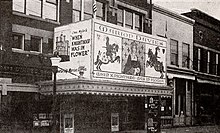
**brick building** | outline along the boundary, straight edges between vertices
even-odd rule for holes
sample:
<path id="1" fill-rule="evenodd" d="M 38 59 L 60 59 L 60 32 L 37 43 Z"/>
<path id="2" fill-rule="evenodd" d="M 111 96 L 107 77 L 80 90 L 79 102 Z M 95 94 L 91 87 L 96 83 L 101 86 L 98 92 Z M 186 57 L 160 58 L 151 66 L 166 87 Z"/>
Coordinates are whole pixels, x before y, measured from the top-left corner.
<path id="1" fill-rule="evenodd" d="M 195 20 L 195 23 L 193 29 L 193 50 L 193 68 L 195 71 L 196 80 L 194 90 L 194 112 L 196 120 L 195 123 L 198 124 L 207 124 L 214 123 L 219 120 L 219 76 L 220 72 L 219 67 L 219 50 L 220 41 L 219 43 L 220 33 L 220 29 L 219 25 L 220 21 L 205 13 L 201 11 L 196 9 L 192 9 L 191 12 L 184 13 L 184 15 Z"/>
<path id="2" fill-rule="evenodd" d="M 40 1 L 36 0 L 5 0 L 0 3 L 1 9 L 0 16 L 1 34 L 0 47 L 0 68 L 1 106 L 1 130 L 7 132 L 18 131 L 43 132 L 47 132 L 51 130 L 52 95 L 50 95 L 52 91 L 52 72 L 50 59 L 55 48 L 53 45 L 56 40 L 54 37 L 54 28 L 75 22 L 87 20 L 93 17 L 92 1 L 82 0 L 44 0 Z M 67 132 L 67 130 L 73 132 L 104 132 L 145 129 L 148 116 L 148 106 L 147 101 L 155 96 L 157 104 L 161 97 L 171 97 L 172 93 L 172 89 L 165 85 L 166 80 L 163 75 L 163 85 L 158 86 L 135 83 L 128 83 L 128 84 L 103 81 L 101 82 L 85 79 L 57 80 L 57 94 L 62 94 L 57 97 L 59 101 L 56 110 L 58 123 L 56 128 L 62 132 Z M 130 33 L 141 34 L 146 33 L 151 34 L 152 29 L 151 14 L 151 1 L 111 0 L 96 0 L 97 9 L 96 14 L 96 19 L 108 25 L 118 25 Z M 62 62 L 70 60 L 68 55 L 62 54 Z M 71 88 L 73 93 L 66 92 L 68 87 Z M 157 129 L 160 124 L 157 120 Z M 130 50 L 128 50 L 124 57 L 128 54 Z M 142 57 L 140 51 L 138 57 Z M 144 69 L 144 63 L 140 69 Z M 163 111 L 168 109 L 164 106 Z M 92 91 L 90 88 L 96 88 Z M 143 47 L 142 52 L 144 59 Z M 170 106 L 169 110 L 173 110 Z M 75 71 L 76 74 L 80 72 Z M 143 76 L 144 70 L 141 74 Z"/>

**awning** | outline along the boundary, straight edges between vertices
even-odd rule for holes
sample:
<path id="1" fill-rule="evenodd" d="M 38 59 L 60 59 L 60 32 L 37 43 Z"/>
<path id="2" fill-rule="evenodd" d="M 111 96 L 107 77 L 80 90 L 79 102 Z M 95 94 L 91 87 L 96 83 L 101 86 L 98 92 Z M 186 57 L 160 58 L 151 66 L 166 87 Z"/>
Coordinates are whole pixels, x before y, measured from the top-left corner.
<path id="1" fill-rule="evenodd" d="M 167 73 L 168 78 L 171 79 L 175 77 L 180 78 L 192 80 L 195 80 L 195 76 L 193 75 L 189 75 L 179 74 Z"/>
<path id="2" fill-rule="evenodd" d="M 220 82 L 207 80 L 203 79 L 199 79 L 198 77 L 197 82 L 199 83 L 203 83 L 215 85 L 220 85 Z"/>

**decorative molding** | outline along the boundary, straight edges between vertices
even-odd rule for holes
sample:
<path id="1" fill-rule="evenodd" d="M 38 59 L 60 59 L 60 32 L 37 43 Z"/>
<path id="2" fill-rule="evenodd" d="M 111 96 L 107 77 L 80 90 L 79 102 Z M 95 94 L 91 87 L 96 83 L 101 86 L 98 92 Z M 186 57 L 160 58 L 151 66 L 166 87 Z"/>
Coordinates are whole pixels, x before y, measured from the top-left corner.
<path id="1" fill-rule="evenodd" d="M 76 80 L 69 81 L 65 81 L 59 82 L 58 80 L 57 87 L 57 94 L 89 94 L 106 95 L 110 95 L 129 96 L 141 96 L 143 97 L 149 95 L 167 95 L 171 96 L 172 94 L 172 88 L 167 86 L 156 86 L 140 85 L 134 84 L 112 83 L 102 82 L 102 83 L 95 81 L 84 80 L 80 80 L 74 79 Z M 40 93 L 45 94 L 51 95 L 53 91 L 52 92 L 53 88 L 52 81 L 49 83 L 50 82 L 44 83 L 39 83 L 41 84 Z"/>
<path id="2" fill-rule="evenodd" d="M 158 12 L 162 14 L 166 15 L 170 17 L 181 21 L 189 24 L 193 26 L 195 22 L 196 21 L 192 19 L 184 16 L 182 15 L 167 9 L 155 4 L 153 4 L 153 9 L 152 10 L 156 12 Z"/>

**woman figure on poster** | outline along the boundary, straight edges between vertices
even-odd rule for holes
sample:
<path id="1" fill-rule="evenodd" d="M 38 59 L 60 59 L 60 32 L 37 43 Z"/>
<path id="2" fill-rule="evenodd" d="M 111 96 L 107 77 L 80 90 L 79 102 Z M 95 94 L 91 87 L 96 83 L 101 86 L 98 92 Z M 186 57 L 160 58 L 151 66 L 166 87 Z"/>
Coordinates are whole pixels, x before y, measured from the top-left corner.
<path id="1" fill-rule="evenodd" d="M 135 41 L 131 43 L 131 55 L 130 53 L 127 59 L 127 63 L 126 61 L 125 67 L 123 73 L 126 74 L 140 76 L 141 71 L 141 67 L 140 62 L 138 59 L 137 54 L 137 44 L 135 42 Z"/>

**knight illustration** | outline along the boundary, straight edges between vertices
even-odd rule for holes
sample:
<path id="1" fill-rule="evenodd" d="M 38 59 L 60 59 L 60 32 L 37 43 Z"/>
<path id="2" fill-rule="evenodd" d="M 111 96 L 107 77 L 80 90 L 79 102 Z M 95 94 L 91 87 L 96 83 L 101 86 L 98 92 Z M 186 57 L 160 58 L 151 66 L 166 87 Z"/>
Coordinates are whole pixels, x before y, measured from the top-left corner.
<path id="1" fill-rule="evenodd" d="M 109 43 L 109 37 L 106 37 L 106 46 L 104 47 L 106 51 L 101 51 L 99 50 L 95 64 L 97 69 L 97 70 L 101 70 L 101 65 L 103 64 L 114 63 L 116 61 L 120 63 L 120 56 L 117 56 L 117 54 L 119 47 L 118 45 L 114 43 L 112 44 Z"/>

